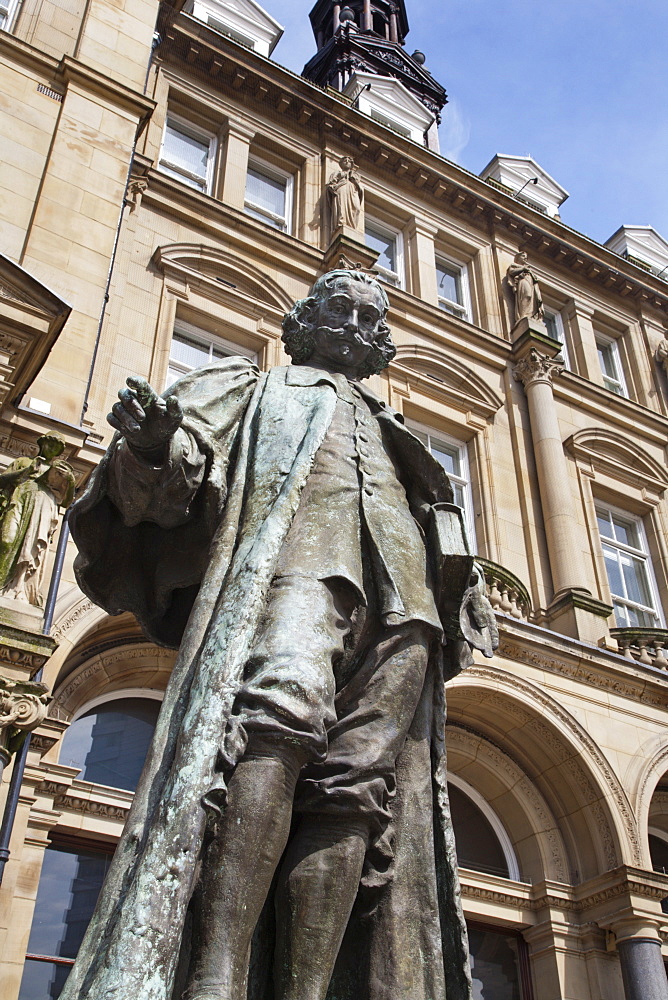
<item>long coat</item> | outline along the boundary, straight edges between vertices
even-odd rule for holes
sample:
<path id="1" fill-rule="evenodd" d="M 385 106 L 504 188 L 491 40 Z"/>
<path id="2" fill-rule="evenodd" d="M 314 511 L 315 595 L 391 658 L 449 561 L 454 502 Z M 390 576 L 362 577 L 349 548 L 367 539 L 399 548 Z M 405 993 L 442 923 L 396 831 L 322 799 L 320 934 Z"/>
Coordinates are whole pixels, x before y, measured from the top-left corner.
<path id="1" fill-rule="evenodd" d="M 147 635 L 162 644 L 180 648 L 134 802 L 93 917 L 60 1000 L 170 1000 L 207 817 L 224 806 L 225 783 L 219 748 L 281 550 L 312 464 L 333 415 L 337 395 L 328 377 L 304 379 L 299 367 L 276 368 L 265 375 L 243 358 L 230 358 L 191 373 L 169 390 L 178 397 L 185 414 L 183 425 L 207 459 L 206 476 L 189 510 L 163 511 L 159 487 L 138 506 L 153 508 L 155 520 L 127 524 L 108 496 L 108 465 L 120 441 L 117 436 L 69 518 L 79 553 L 75 566 L 81 589 L 111 614 L 133 611 Z M 471 1000 L 466 932 L 461 910 L 454 843 L 446 792 L 442 656 L 436 655 L 412 729 L 397 763 L 397 792 L 393 805 L 393 874 L 367 870 L 330 992 L 338 1000 Z M 452 500 L 452 489 L 443 469 L 387 406 L 362 388 L 396 462 L 412 507 Z M 255 949 L 248 995 L 253 1000 L 272 1000 L 267 939 Z M 408 909 L 420 919 L 406 920 Z"/>

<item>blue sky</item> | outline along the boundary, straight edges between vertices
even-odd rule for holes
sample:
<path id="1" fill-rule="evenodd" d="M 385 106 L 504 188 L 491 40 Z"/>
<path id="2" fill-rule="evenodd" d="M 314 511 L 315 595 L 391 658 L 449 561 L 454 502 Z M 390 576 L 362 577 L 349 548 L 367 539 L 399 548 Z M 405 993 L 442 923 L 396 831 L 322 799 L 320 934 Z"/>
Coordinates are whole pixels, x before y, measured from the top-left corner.
<path id="1" fill-rule="evenodd" d="M 561 210 L 563 221 L 602 243 L 622 224 L 651 224 L 668 240 L 668 0 L 425 0 L 406 0 L 411 30 L 406 43 L 409 52 L 420 49 L 427 55 L 427 67 L 445 87 L 449 97 L 441 128 L 441 152 L 478 174 L 495 153 L 531 154 L 571 195 Z M 299 73 L 315 48 L 308 18 L 312 0 L 264 0 L 263 6 L 287 28 L 273 56 L 276 60 Z"/>

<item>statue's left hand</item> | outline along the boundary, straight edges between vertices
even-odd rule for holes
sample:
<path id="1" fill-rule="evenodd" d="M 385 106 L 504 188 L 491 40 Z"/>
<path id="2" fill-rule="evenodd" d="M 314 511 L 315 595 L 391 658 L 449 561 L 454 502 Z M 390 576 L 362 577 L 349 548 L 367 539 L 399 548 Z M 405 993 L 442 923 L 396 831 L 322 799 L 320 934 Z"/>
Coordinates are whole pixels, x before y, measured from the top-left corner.
<path id="1" fill-rule="evenodd" d="M 183 420 L 183 412 L 176 396 L 170 396 L 165 399 L 158 395 L 144 377 L 132 376 L 127 379 L 127 388 L 119 392 L 119 401 L 112 407 L 112 411 L 107 418 L 112 427 L 124 435 L 129 445 L 137 451 L 148 454 L 157 459 L 164 450 L 165 445 L 174 434 Z"/>

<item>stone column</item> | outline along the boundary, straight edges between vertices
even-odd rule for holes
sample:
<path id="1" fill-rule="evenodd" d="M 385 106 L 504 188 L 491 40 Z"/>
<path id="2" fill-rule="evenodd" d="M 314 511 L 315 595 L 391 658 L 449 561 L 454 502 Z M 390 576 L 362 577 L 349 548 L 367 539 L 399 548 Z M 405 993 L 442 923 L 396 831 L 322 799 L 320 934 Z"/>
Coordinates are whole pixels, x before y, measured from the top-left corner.
<path id="1" fill-rule="evenodd" d="M 514 370 L 515 378 L 523 383 L 527 397 L 537 476 L 553 585 L 553 597 L 547 612 L 549 624 L 566 634 L 596 643 L 606 632 L 605 622 L 612 609 L 593 598 L 587 588 L 582 585 L 582 555 L 587 546 L 580 540 L 581 528 L 574 511 L 568 466 L 564 452 L 553 393 L 552 379 L 565 370 L 562 361 L 549 355 L 553 353 L 552 343 L 545 335 L 543 327 L 525 319 L 516 328 L 519 335 L 514 345 L 514 355 L 517 360 Z"/>
<path id="2" fill-rule="evenodd" d="M 668 1000 L 668 982 L 661 952 L 661 942 L 658 938 L 648 937 L 630 937 L 617 942 L 624 986 L 625 1000 Z"/>
<path id="3" fill-rule="evenodd" d="M 372 30 L 373 26 L 373 22 L 371 6 L 371 0 L 364 0 L 363 17 L 362 26 L 363 30 Z"/>
<path id="4" fill-rule="evenodd" d="M 340 19 L 341 3 L 335 0 L 333 7 L 333 33 L 336 33 L 340 27 Z"/>
<path id="5" fill-rule="evenodd" d="M 396 5 L 392 4 L 390 8 L 390 41 L 394 42 L 398 42 L 399 38 L 398 35 L 398 22 L 397 17 L 398 11 Z"/>
<path id="6" fill-rule="evenodd" d="M 555 596 L 579 586 L 579 572 L 574 543 L 578 533 L 577 523 L 572 512 L 572 501 L 569 487 L 570 481 L 559 428 L 553 394 L 552 379 L 564 370 L 562 362 L 551 358 L 532 348 L 515 366 L 514 375 L 524 386 L 527 397 L 538 481 Z"/>
<path id="7" fill-rule="evenodd" d="M 244 210 L 246 181 L 247 175 L 250 145 L 255 135 L 255 131 L 235 121 L 229 121 L 227 127 L 225 155 L 219 196 L 224 203 L 240 210 Z"/>

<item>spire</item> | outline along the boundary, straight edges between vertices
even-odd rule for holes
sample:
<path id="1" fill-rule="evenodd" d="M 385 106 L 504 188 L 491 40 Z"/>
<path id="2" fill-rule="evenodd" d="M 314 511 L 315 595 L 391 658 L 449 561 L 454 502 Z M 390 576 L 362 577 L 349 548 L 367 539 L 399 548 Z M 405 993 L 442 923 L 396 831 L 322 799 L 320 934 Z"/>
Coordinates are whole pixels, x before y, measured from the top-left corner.
<path id="1" fill-rule="evenodd" d="M 438 119 L 447 98 L 444 88 L 433 78 L 425 66 L 425 56 L 417 51 L 410 56 L 403 48 L 409 27 L 404 0 L 317 0 L 309 15 L 317 46 L 317 52 L 304 67 L 303 75 L 319 85 L 344 91 L 356 72 L 397 79 Z"/>

